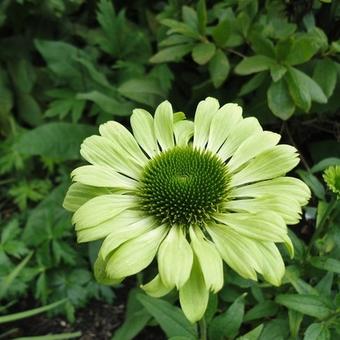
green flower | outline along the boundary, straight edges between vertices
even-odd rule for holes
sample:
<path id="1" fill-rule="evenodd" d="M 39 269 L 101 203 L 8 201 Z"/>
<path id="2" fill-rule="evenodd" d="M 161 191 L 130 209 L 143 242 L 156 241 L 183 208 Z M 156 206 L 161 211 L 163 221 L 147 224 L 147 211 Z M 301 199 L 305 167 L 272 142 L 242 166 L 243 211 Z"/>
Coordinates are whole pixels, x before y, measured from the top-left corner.
<path id="1" fill-rule="evenodd" d="M 170 103 L 166 101 L 158 105 L 154 117 L 143 109 L 135 109 L 131 118 L 132 134 L 121 124 L 111 121 L 99 126 L 100 136 L 91 136 L 84 141 L 81 147 L 81 155 L 91 164 L 77 168 L 71 173 L 75 183 L 70 186 L 63 206 L 74 213 L 73 218 L 79 242 L 87 242 L 104 238 L 95 267 L 96 278 L 105 283 L 118 282 L 145 269 L 157 257 L 158 275 L 142 288 L 149 294 L 159 298 L 175 288 L 179 290 L 180 304 L 187 318 L 193 322 L 201 319 L 207 307 L 209 291 L 216 292 L 223 287 L 223 260 L 235 271 L 244 278 L 257 280 L 257 273 L 273 285 L 279 286 L 285 269 L 283 261 L 275 243 L 284 243 L 293 256 L 293 246 L 287 234 L 287 224 L 297 224 L 300 218 L 301 206 L 306 204 L 310 196 L 309 188 L 301 181 L 284 175 L 298 164 L 299 160 L 295 147 L 287 145 L 277 145 L 280 138 L 278 134 L 263 130 L 256 118 L 242 118 L 242 108 L 236 104 L 226 104 L 220 108 L 217 99 L 208 98 L 198 104 L 193 122 L 186 119 L 181 111 L 174 114 Z"/>
<path id="2" fill-rule="evenodd" d="M 337 166 L 331 166 L 326 169 L 323 175 L 323 177 L 329 189 L 334 192 L 337 196 L 338 197 L 340 197 L 340 165 L 335 165 Z"/>

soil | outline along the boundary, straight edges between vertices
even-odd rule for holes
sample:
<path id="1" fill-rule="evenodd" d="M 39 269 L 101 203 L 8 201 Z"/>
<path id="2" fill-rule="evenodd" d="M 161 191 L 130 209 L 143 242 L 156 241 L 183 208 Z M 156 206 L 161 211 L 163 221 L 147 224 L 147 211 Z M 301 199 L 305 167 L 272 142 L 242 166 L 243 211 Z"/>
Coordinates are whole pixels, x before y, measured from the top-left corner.
<path id="1" fill-rule="evenodd" d="M 79 310 L 76 314 L 76 319 L 74 323 L 70 324 L 65 318 L 60 316 L 49 318 L 43 314 L 11 324 L 7 324 L 5 328 L 1 326 L 0 333 L 3 333 L 12 329 L 14 330 L 9 334 L 7 339 L 13 339 L 24 336 L 35 336 L 51 334 L 71 333 L 81 331 L 81 336 L 77 339 L 88 340 L 110 340 L 116 329 L 123 323 L 125 310 L 124 304 L 111 305 L 100 301 L 93 301 L 84 308 Z M 134 339 L 139 340 L 161 340 L 166 339 L 161 330 L 157 327 L 152 327 L 148 326 Z"/>

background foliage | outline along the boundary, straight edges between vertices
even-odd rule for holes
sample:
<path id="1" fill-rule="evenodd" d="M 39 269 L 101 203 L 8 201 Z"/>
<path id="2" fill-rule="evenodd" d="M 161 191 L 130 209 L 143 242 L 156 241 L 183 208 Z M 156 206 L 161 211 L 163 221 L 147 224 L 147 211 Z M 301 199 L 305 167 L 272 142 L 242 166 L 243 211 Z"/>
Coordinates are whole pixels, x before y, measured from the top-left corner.
<path id="1" fill-rule="evenodd" d="M 68 213 L 62 209 L 61 203 L 69 182 L 69 171 L 80 164 L 79 145 L 86 136 L 96 133 L 98 124 L 113 118 L 128 126 L 128 119 L 134 106 L 151 110 L 166 97 L 172 102 L 175 109 L 182 110 L 190 116 L 198 101 L 209 95 L 217 97 L 223 103 L 230 101 L 241 103 L 247 115 L 255 115 L 266 128 L 280 132 L 284 141 L 296 146 L 302 154 L 301 168 L 295 172 L 312 188 L 313 198 L 305 211 L 302 223 L 292 228 L 291 236 L 296 248 L 295 260 L 286 257 L 287 269 L 283 285 L 279 288 L 242 279 L 226 268 L 225 286 L 218 296 L 211 296 L 209 308 L 205 319 L 210 339 L 286 339 L 290 338 L 317 339 L 338 339 L 340 335 L 340 204 L 326 187 L 321 175 L 328 166 L 340 163 L 339 131 L 340 55 L 340 1 L 245 0 L 203 1 L 155 1 L 137 0 L 128 2 L 104 0 L 3 0 L 0 4 L 0 212 L 0 297 L 2 301 L 1 314 L 20 309 L 20 300 L 33 298 L 32 306 L 50 303 L 67 297 L 66 302 L 53 311 L 66 314 L 70 321 L 74 320 L 76 309 L 84 306 L 93 298 L 115 303 L 115 290 L 97 284 L 93 279 L 91 266 L 96 255 L 96 245 L 77 245 Z M 164 301 L 150 298 L 136 288 L 130 290 L 125 322 L 113 339 L 131 339 L 147 325 L 160 326 L 169 339 L 197 339 L 197 325 L 190 325 L 176 305 L 176 296 L 169 295 Z"/>

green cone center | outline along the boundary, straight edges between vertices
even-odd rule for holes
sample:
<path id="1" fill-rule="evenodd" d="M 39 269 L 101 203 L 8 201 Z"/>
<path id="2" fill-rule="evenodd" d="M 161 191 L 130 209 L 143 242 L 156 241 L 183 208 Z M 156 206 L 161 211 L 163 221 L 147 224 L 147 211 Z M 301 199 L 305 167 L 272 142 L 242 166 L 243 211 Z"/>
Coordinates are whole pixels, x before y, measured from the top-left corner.
<path id="1" fill-rule="evenodd" d="M 208 151 L 194 149 L 191 147 L 180 147 L 178 146 L 162 153 L 150 160 L 144 170 L 139 190 L 139 194 L 143 210 L 154 216 L 162 223 L 166 223 L 186 226 L 196 224 L 202 225 L 211 218 L 211 214 L 218 209 L 219 203 L 226 198 L 228 187 L 229 178 L 226 165 L 214 154 Z"/>

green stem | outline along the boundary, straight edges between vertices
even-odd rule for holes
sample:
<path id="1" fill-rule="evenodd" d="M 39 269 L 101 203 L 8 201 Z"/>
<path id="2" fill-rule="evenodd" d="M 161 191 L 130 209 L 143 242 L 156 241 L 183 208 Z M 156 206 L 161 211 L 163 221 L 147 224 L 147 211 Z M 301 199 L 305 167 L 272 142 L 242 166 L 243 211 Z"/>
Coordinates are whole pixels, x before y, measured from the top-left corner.
<path id="1" fill-rule="evenodd" d="M 204 315 L 200 321 L 199 319 L 198 326 L 199 324 L 200 340 L 207 340 L 207 328 L 206 321 L 204 317 Z"/>

